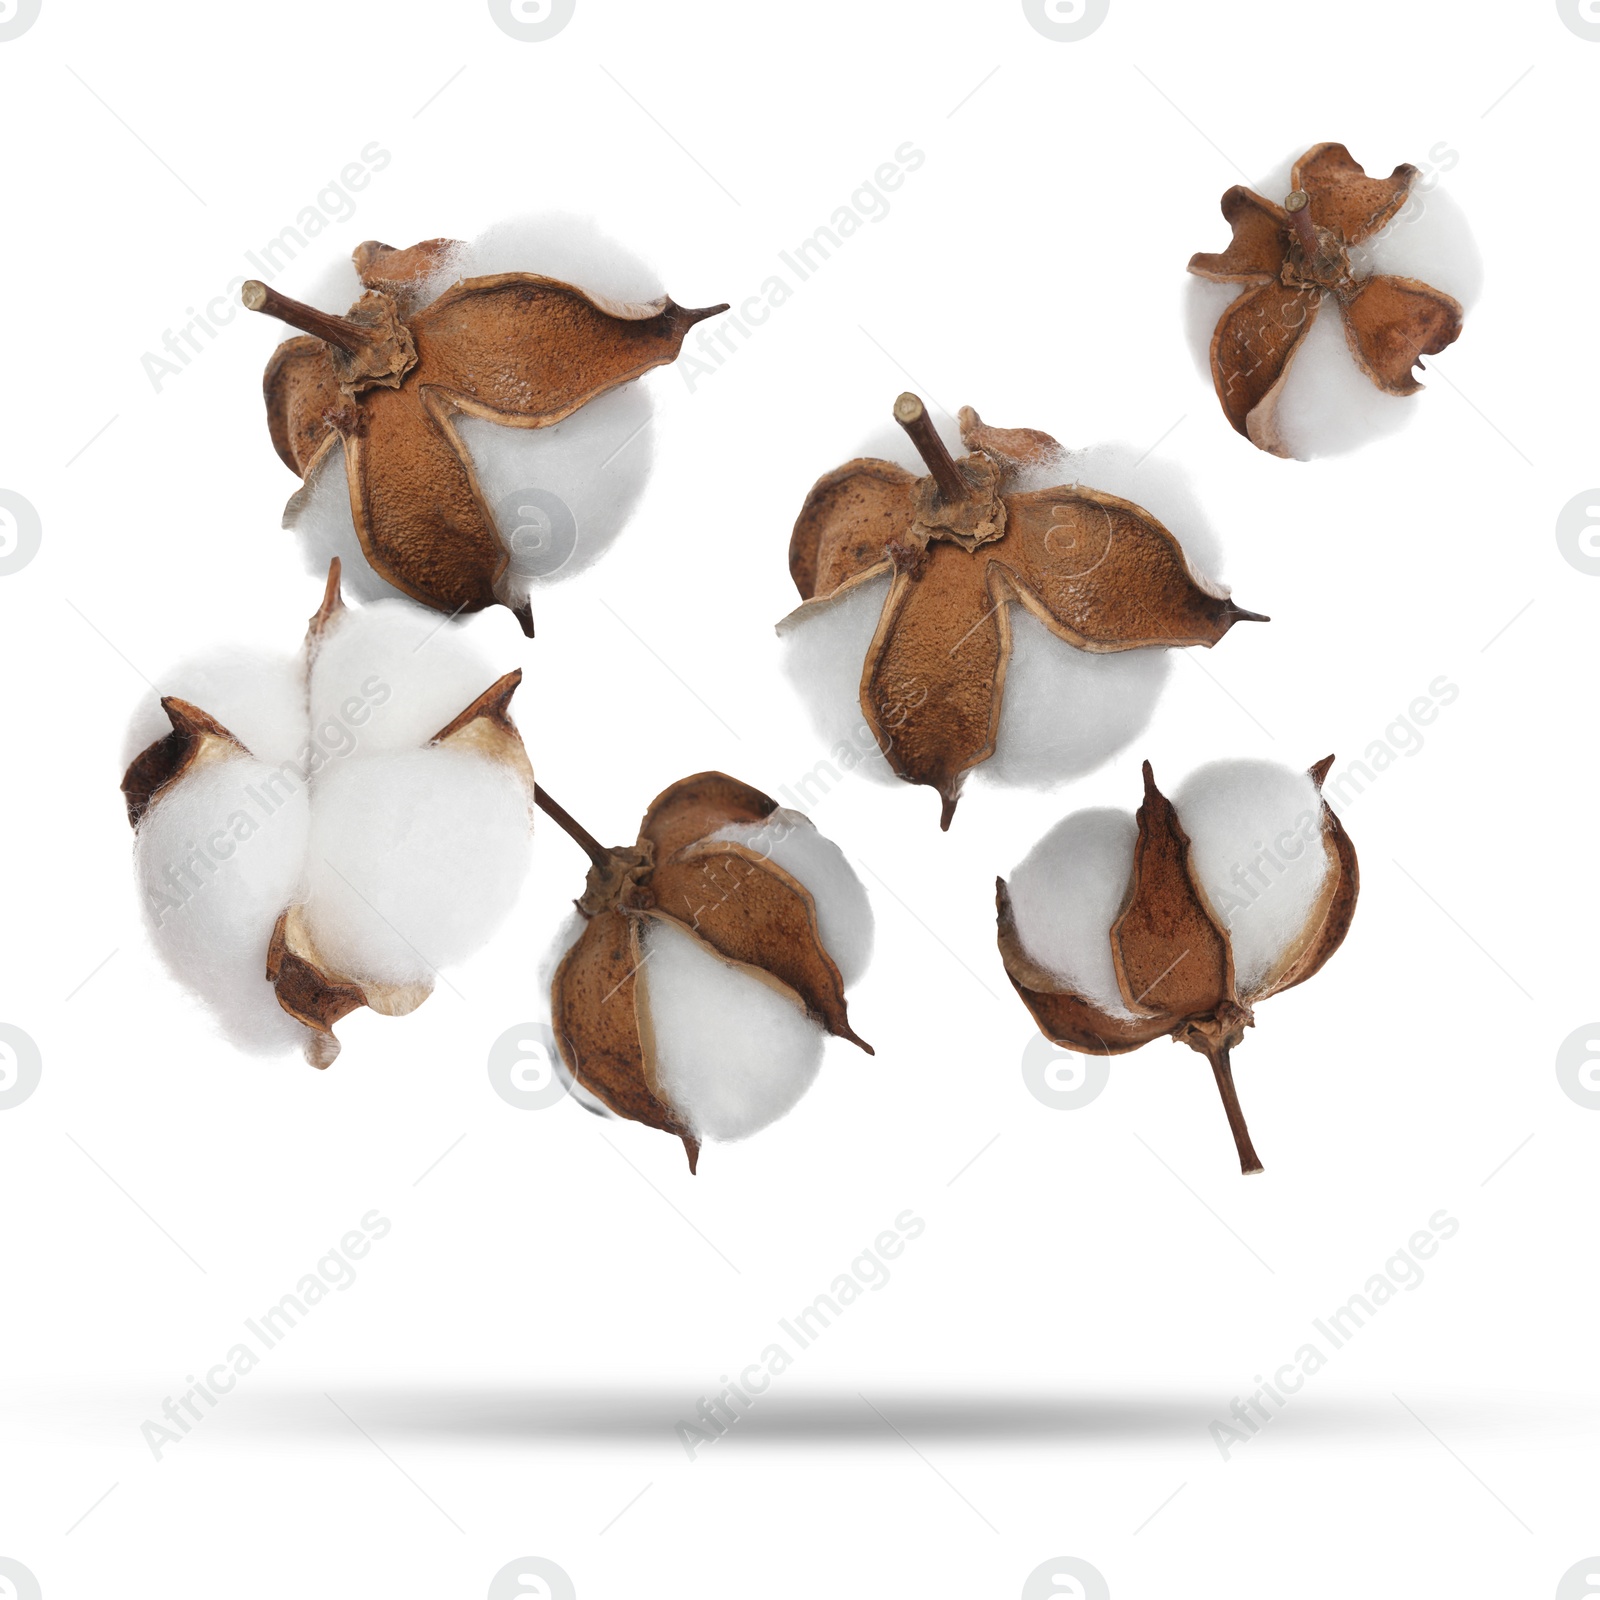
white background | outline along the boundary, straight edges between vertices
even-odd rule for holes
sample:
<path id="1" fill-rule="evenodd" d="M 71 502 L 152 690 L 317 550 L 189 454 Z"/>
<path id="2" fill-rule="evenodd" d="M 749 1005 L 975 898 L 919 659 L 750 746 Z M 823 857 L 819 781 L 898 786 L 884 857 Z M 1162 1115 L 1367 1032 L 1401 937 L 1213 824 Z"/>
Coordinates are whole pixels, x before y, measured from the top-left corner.
<path id="1" fill-rule="evenodd" d="M 42 1086 L 0 1121 L 0 1555 L 26 1564 L 47 1596 L 479 1595 L 519 1555 L 559 1562 L 581 1596 L 1013 1595 L 1053 1556 L 1093 1562 L 1115 1596 L 1553 1595 L 1566 1569 L 1595 1552 L 1595 1116 L 1559 1088 L 1556 1049 L 1595 1015 L 1592 680 L 1600 581 L 1561 557 L 1556 515 L 1594 480 L 1594 91 L 1600 56 L 1548 3 L 1297 8 L 1126 0 L 1083 42 L 1047 40 L 1016 3 L 686 7 L 586 0 L 556 39 L 519 43 L 481 5 L 45 4 L 37 24 L 0 48 L 6 212 L 0 482 L 39 509 L 42 552 L 0 585 L 4 751 L 0 1018 L 38 1041 Z M 352 1015 L 333 1070 L 234 1056 L 158 967 L 141 929 L 117 779 L 127 710 L 171 660 L 236 636 L 291 648 L 319 594 L 277 516 L 294 483 L 268 445 L 257 387 L 272 328 L 241 315 L 158 394 L 140 362 L 373 140 L 393 156 L 317 251 L 455 235 L 536 206 L 581 208 L 654 260 L 680 303 L 741 301 L 908 139 L 927 155 L 884 219 L 864 228 L 711 378 L 658 371 L 659 464 L 635 521 L 598 568 L 538 596 L 535 644 L 500 610 L 471 624 L 485 646 L 529 673 L 516 710 L 542 780 L 597 833 L 620 844 L 666 782 L 718 766 L 775 793 L 826 755 L 779 673 L 772 623 L 792 606 L 787 533 L 808 485 L 882 422 L 902 387 L 1076 444 L 1123 439 L 1190 473 L 1221 536 L 1236 597 L 1274 618 L 1185 661 L 1138 746 L 1070 791 L 1030 796 L 973 786 L 944 837 L 932 792 L 845 781 L 810 809 L 860 863 L 877 907 L 879 953 L 851 1008 L 877 1058 L 832 1044 L 817 1087 L 784 1122 L 687 1170 L 677 1143 L 645 1128 L 507 1106 L 485 1073 L 490 1043 L 537 1011 L 533 968 L 585 865 L 550 827 L 513 924 L 409 1020 Z M 1242 1181 L 1202 1058 L 1165 1042 L 1123 1059 L 1090 1107 L 1047 1109 L 1021 1077 L 1030 1026 L 994 951 L 992 884 L 1054 819 L 1083 804 L 1135 804 L 1141 755 L 1171 780 L 1216 755 L 1356 756 L 1442 673 L 1461 689 L 1425 739 L 1344 812 L 1364 879 L 1352 935 L 1317 981 L 1265 1005 L 1236 1068 L 1265 1175 Z M 1226 243 L 1219 194 L 1321 139 L 1344 140 L 1371 170 L 1430 162 L 1479 235 L 1487 290 L 1397 439 L 1310 467 L 1261 456 L 1229 430 L 1181 338 L 1183 264 Z M 159 1463 L 139 1430 L 373 1207 L 393 1222 L 349 1291 L 334 1294 Z M 908 1207 L 927 1230 L 735 1429 L 688 1461 L 673 1429 Z M 1224 1462 L 1207 1430 L 1442 1207 L 1460 1232 L 1268 1427 Z"/>

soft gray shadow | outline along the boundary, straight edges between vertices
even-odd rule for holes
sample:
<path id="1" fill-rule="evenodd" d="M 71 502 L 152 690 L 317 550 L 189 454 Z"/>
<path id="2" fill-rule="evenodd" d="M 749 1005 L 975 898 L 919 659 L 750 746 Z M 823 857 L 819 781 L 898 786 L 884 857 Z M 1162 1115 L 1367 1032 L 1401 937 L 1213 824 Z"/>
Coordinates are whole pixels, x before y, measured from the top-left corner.
<path id="1" fill-rule="evenodd" d="M 1213 1418 L 1225 1418 L 1230 1395 L 1031 1395 L 1019 1392 L 891 1388 L 867 1384 L 863 1390 L 782 1391 L 781 1379 L 739 1419 L 740 1438 L 786 1445 L 827 1443 L 899 1445 L 895 1429 L 918 1441 L 965 1443 L 1027 1443 L 1062 1445 L 1116 1441 L 1193 1441 L 1204 1436 Z M 233 1410 L 231 1428 L 245 1433 L 294 1434 L 349 1430 L 348 1418 L 383 1435 L 493 1442 L 627 1443 L 669 1440 L 678 1422 L 693 1422 L 702 1394 L 678 1387 L 335 1386 L 331 1389 L 259 1388 Z M 1287 1409 L 1300 1436 L 1370 1437 L 1415 1434 L 1418 1424 L 1387 1394 L 1324 1400 L 1302 1393 Z M 1517 1403 L 1432 1397 L 1428 1416 L 1466 1428 L 1499 1430 L 1515 1414 L 1526 1428 L 1530 1420 L 1526 1398 Z"/>

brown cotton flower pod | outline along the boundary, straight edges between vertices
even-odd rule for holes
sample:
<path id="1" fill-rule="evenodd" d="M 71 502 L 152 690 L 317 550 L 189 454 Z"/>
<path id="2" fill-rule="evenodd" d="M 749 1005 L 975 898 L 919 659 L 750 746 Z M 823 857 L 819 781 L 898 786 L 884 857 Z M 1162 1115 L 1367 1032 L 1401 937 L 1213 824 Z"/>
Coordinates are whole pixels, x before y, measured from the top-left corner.
<path id="1" fill-rule="evenodd" d="M 1214 645 L 1237 620 L 1267 620 L 1198 583 L 1177 540 L 1158 520 L 1134 503 L 1078 484 L 1030 487 L 1065 457 L 1056 440 L 1038 430 L 991 428 L 968 406 L 959 413 L 961 437 L 971 453 L 958 461 L 949 454 L 919 398 L 906 392 L 893 411 L 930 470 L 924 478 L 877 458 L 853 460 L 818 480 L 808 495 L 790 538 L 790 571 L 803 603 L 782 628 L 838 601 L 863 582 L 891 573 L 890 589 L 862 671 L 859 703 L 879 746 L 902 780 L 936 788 L 942 797 L 941 828 L 948 829 L 967 773 L 993 754 L 1011 645 L 1010 606 L 1020 604 L 1061 640 L 1078 649 L 1102 653 L 1161 646 Z"/>
<path id="2" fill-rule="evenodd" d="M 1158 789 L 1147 761 L 1131 871 L 1120 909 L 1108 933 L 1112 965 L 1125 1014 L 1118 1015 L 1073 990 L 1031 956 L 1019 936 L 1007 881 L 996 879 L 999 948 L 1009 978 L 1043 1033 L 1058 1045 L 1087 1054 L 1113 1055 L 1127 1052 L 1164 1035 L 1189 1045 L 1210 1062 L 1245 1174 L 1262 1171 L 1240 1107 L 1232 1075 L 1231 1052 L 1253 1023 L 1256 1004 L 1313 976 L 1341 944 L 1350 926 L 1360 886 L 1355 851 L 1336 814 L 1322 801 L 1316 834 L 1327 863 L 1316 898 L 1274 962 L 1242 993 L 1237 979 L 1232 938 L 1193 869 L 1189 838 L 1173 805 Z M 1334 758 L 1330 756 L 1309 770 L 1318 794 Z"/>
<path id="3" fill-rule="evenodd" d="M 829 1033 L 873 1051 L 851 1028 L 840 969 L 823 941 L 812 891 L 771 858 L 741 844 L 709 837 L 730 825 L 759 825 L 779 809 L 769 796 L 723 773 L 706 772 L 683 779 L 659 795 L 646 811 L 635 845 L 609 849 L 601 846 L 542 790 L 537 803 L 587 851 L 591 864 L 584 893 L 575 903 L 585 923 L 555 971 L 550 990 L 553 1029 L 563 1061 L 575 1081 L 620 1116 L 670 1133 L 682 1140 L 694 1172 L 701 1146 L 694 1132 L 663 1091 L 657 1070 L 656 1043 L 646 986 L 636 981 L 643 962 L 642 940 L 652 921 L 669 922 L 715 956 L 783 992 Z"/>
<path id="4" fill-rule="evenodd" d="M 264 390 L 271 440 L 284 463 L 307 481 L 331 450 L 344 450 L 354 526 L 367 559 L 383 580 L 425 604 L 452 614 L 506 603 L 531 637 L 533 627 L 529 602 L 514 600 L 505 581 L 509 559 L 453 419 L 464 412 L 509 427 L 540 428 L 559 422 L 595 397 L 677 358 L 686 330 L 727 306 L 688 310 L 665 298 L 645 306 L 604 301 L 573 285 L 531 273 L 505 273 L 463 280 L 420 307 L 421 289 L 459 247 L 450 240 L 430 240 L 401 251 L 370 240 L 352 254 L 365 294 L 343 317 L 305 306 L 252 279 L 242 287 L 243 304 L 305 331 L 279 346 L 265 370 Z"/>
<path id="5" fill-rule="evenodd" d="M 1220 207 L 1234 234 L 1225 252 L 1194 254 L 1188 272 L 1213 281 L 1247 286 L 1222 312 L 1211 342 L 1210 363 L 1217 394 L 1229 424 L 1263 450 L 1282 457 L 1291 454 L 1278 430 L 1276 410 L 1289 369 L 1322 305 L 1330 298 L 1342 318 L 1349 350 L 1360 369 L 1384 393 L 1404 397 L 1420 390 L 1412 369 L 1452 344 L 1462 332 L 1463 308 L 1452 296 L 1413 279 L 1383 274 L 1356 276 L 1348 252 L 1392 222 L 1407 200 L 1419 169 L 1403 163 L 1387 178 L 1370 178 L 1342 144 L 1322 143 L 1308 150 L 1294 165 L 1289 193 L 1281 206 L 1239 185 L 1226 191 Z"/>

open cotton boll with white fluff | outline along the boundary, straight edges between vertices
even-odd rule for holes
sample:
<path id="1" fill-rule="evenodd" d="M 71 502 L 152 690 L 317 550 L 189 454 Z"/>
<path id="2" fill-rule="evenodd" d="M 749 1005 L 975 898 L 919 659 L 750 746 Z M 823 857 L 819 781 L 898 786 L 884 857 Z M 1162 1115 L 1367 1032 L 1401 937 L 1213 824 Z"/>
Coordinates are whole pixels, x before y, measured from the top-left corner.
<path id="1" fill-rule="evenodd" d="M 533 778 L 508 708 L 521 674 L 495 675 L 454 629 L 411 608 L 385 602 L 354 612 L 341 605 L 336 568 L 300 655 L 275 657 L 226 651 L 178 669 L 134 714 L 123 790 L 135 832 L 135 868 L 152 941 L 175 978 L 210 1007 L 229 1041 L 255 1054 L 301 1047 L 314 1065 L 327 1066 L 339 1051 L 332 1025 L 359 1005 L 399 1016 L 425 1000 L 440 968 L 467 958 L 487 940 L 516 899 L 530 855 Z"/>
<path id="2" fill-rule="evenodd" d="M 866 1047 L 848 1023 L 845 989 L 862 975 L 871 954 L 872 916 L 865 889 L 841 851 L 801 815 L 721 773 L 704 773 L 681 781 L 658 797 L 647 812 L 636 846 L 604 851 L 541 793 L 540 803 L 588 851 L 592 864 L 577 923 L 564 929 L 550 987 L 551 1018 L 565 1078 L 584 1102 L 682 1138 L 694 1169 L 702 1142 L 744 1139 L 787 1113 L 815 1081 L 829 1032 Z"/>
<path id="3" fill-rule="evenodd" d="M 982 755 L 983 728 L 978 726 L 948 768 L 968 759 L 980 781 L 1044 789 L 1094 771 L 1147 727 L 1169 675 L 1171 645 L 1076 632 L 1071 608 L 1095 609 L 1098 567 L 1115 584 L 1102 507 L 1118 542 L 1151 541 L 1179 581 L 1229 620 L 1250 614 L 1231 606 L 1220 580 L 1220 545 L 1183 471 L 1146 450 L 1113 443 L 1071 452 L 1033 430 L 993 430 L 965 411 L 960 435 L 927 421 L 945 455 L 976 446 L 967 462 L 995 462 L 1017 520 L 1042 518 L 1057 493 L 1064 524 L 1020 533 L 1034 542 L 1013 556 L 1003 534 L 978 539 L 972 556 L 990 555 L 1008 576 L 977 595 L 974 608 L 945 626 L 952 676 L 974 640 L 980 679 L 997 655 L 995 707 L 986 727 L 993 748 Z M 924 771 L 930 763 L 896 762 L 895 748 L 907 727 L 966 693 L 961 683 L 924 682 L 923 666 L 879 671 L 873 652 L 896 647 L 884 634 L 898 561 L 919 584 L 927 551 L 912 558 L 910 539 L 890 551 L 902 508 L 886 503 L 887 494 L 908 494 L 921 450 L 901 432 L 873 437 L 854 462 L 819 481 L 797 523 L 790 564 L 806 602 L 779 625 L 784 667 L 835 767 L 888 781 Z M 1037 588 L 1052 591 L 1045 622 L 1010 579 L 1023 563 Z M 966 769 L 917 775 L 912 781 L 939 782 L 951 806 Z M 1163 640 L 1208 642 L 1210 633 L 1179 617 Z M 991 650 L 982 636 L 999 613 L 1007 636 Z M 894 625 L 917 604 L 913 589 Z"/>
<path id="4" fill-rule="evenodd" d="M 997 890 L 998 943 L 1010 980 L 1044 1034 L 1060 1045 L 1091 1054 L 1121 1054 L 1166 1034 L 1208 1057 L 1223 1100 L 1244 1172 L 1261 1171 L 1234 1089 L 1230 1053 L 1254 1021 L 1254 1005 L 1313 976 L 1341 944 L 1354 913 L 1360 878 L 1353 846 L 1320 792 L 1331 756 L 1303 774 L 1263 761 L 1223 761 L 1199 768 L 1168 801 L 1145 763 L 1143 803 L 1136 816 L 1108 808 L 1074 813 L 1045 835 Z"/>
<path id="5" fill-rule="evenodd" d="M 1357 362 L 1347 335 L 1347 320 L 1330 292 L 1291 356 L 1275 395 L 1248 426 L 1252 441 L 1274 453 L 1304 460 L 1347 453 L 1406 426 L 1417 403 L 1396 371 L 1382 388 Z M 1465 213 L 1441 185 L 1440 173 L 1455 163 L 1449 152 L 1439 169 L 1417 173 L 1399 209 L 1381 228 L 1347 249 L 1348 270 L 1357 281 L 1387 275 L 1442 292 L 1468 311 L 1482 291 L 1482 260 Z M 1220 320 L 1238 298 L 1253 291 L 1255 282 L 1219 281 L 1196 275 L 1193 266 L 1183 296 L 1187 339 L 1200 372 L 1213 383 L 1212 351 Z M 1269 202 L 1281 205 L 1293 192 L 1294 160 L 1287 160 L 1250 189 Z M 1255 374 L 1242 374 L 1231 381 L 1242 395 Z M 1249 362 L 1264 371 L 1272 358 L 1257 354 Z"/>
<path id="6" fill-rule="evenodd" d="M 530 588 L 580 571 L 603 553 L 631 516 L 648 477 L 652 454 L 652 405 L 641 375 L 676 358 L 688 328 L 726 306 L 687 310 L 670 300 L 650 266 L 580 216 L 551 213 L 499 224 L 472 242 L 433 239 L 401 250 L 371 240 L 357 247 L 350 263 L 308 282 L 309 305 L 255 279 L 244 286 L 244 304 L 285 325 L 265 379 L 269 427 L 279 455 L 304 481 L 284 513 L 314 572 L 340 558 L 353 593 L 364 600 L 406 595 L 451 615 L 503 603 L 531 633 Z"/>

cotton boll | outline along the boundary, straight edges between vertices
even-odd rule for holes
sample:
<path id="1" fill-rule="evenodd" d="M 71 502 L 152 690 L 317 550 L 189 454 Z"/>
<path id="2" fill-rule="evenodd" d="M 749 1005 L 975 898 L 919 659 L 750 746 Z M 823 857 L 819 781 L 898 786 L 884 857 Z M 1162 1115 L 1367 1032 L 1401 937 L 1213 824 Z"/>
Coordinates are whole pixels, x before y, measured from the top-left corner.
<path id="1" fill-rule="evenodd" d="M 1020 605 L 1011 606 L 1012 654 L 1007 670 L 995 754 L 975 770 L 979 780 L 1005 785 L 1047 787 L 1088 774 L 1128 745 L 1149 723 L 1170 672 L 1170 651 L 1152 648 L 1105 654 L 1080 651 L 1057 637 Z"/>
<path id="2" fill-rule="evenodd" d="M 886 783 L 897 781 L 861 708 L 860 687 L 865 659 L 890 588 L 888 575 L 859 584 L 838 598 L 815 605 L 779 624 L 783 670 L 805 705 L 817 735 L 826 743 L 833 762 Z"/>
<path id="3" fill-rule="evenodd" d="M 653 461 L 652 399 L 646 386 L 631 382 L 596 398 L 559 423 L 540 429 L 513 428 L 464 414 L 456 419 L 456 428 L 471 454 L 481 491 L 511 558 L 506 581 L 513 598 L 520 602 L 532 585 L 564 580 L 594 563 L 611 545 L 627 523 L 643 493 Z"/>
<path id="4" fill-rule="evenodd" d="M 326 453 L 304 486 L 291 499 L 282 520 L 299 542 L 305 571 L 319 579 L 325 577 L 333 557 L 341 560 L 341 585 L 348 596 L 362 602 L 389 599 L 411 600 L 404 592 L 381 578 L 368 562 L 355 527 L 350 506 L 347 470 L 343 449 L 336 448 Z"/>
<path id="5" fill-rule="evenodd" d="M 504 598 L 516 605 L 526 598 L 529 585 L 573 576 L 599 558 L 621 532 L 643 493 L 653 459 L 650 390 L 634 381 L 589 401 L 571 416 L 546 428 L 515 428 L 461 413 L 453 419 L 498 533 L 511 559 Z M 653 268 L 582 215 L 547 213 L 503 222 L 454 250 L 414 296 L 412 314 L 461 280 L 514 272 L 544 275 L 576 286 L 609 311 L 620 312 L 658 301 L 664 292 Z M 284 518 L 299 539 L 309 571 L 325 573 L 330 556 L 342 559 L 350 593 L 365 601 L 401 594 L 368 566 L 353 524 L 343 452 L 334 451 L 290 503 Z M 310 294 L 311 304 L 341 309 L 360 293 L 353 267 L 346 264 L 328 277 L 322 298 Z"/>
<path id="6" fill-rule="evenodd" d="M 401 986 L 431 981 L 439 968 L 463 959 L 484 944 L 517 899 L 529 862 L 528 796 L 501 765 L 471 751 L 436 747 L 335 760 L 318 774 L 309 846 L 306 924 L 319 953 L 339 972 Z"/>
<path id="7" fill-rule="evenodd" d="M 381 602 L 338 614 L 322 637 L 311 671 L 310 711 L 313 735 L 333 755 L 358 746 L 363 755 L 417 749 L 439 732 L 501 676 L 465 636 L 463 628 L 411 603 Z"/>
<path id="8" fill-rule="evenodd" d="M 667 920 L 650 919 L 643 933 L 643 962 L 638 977 L 651 1025 L 658 1089 L 698 1137 L 733 1141 L 749 1136 L 786 1114 L 808 1090 L 820 1067 L 825 1036 L 792 995 L 715 955 L 692 935 Z"/>
<path id="9" fill-rule="evenodd" d="M 1233 944 L 1237 988 L 1243 997 L 1252 994 L 1303 931 L 1329 868 L 1321 836 L 1321 796 L 1311 776 L 1265 761 L 1235 760 L 1212 763 L 1193 772 L 1171 798 L 1190 841 L 1192 870 Z"/>
<path id="10" fill-rule="evenodd" d="M 710 839 L 742 843 L 798 880 L 814 897 L 820 936 L 848 988 L 864 973 L 871 956 L 875 924 L 866 890 L 841 849 L 818 831 L 808 817 L 787 808 L 779 808 L 760 824 L 732 824 L 711 835 Z"/>
<path id="11" fill-rule="evenodd" d="M 1017 934 L 1026 953 L 1075 992 L 1115 1016 L 1128 1016 L 1111 959 L 1110 930 L 1121 910 L 1131 880 L 1137 825 L 1132 814 L 1112 808 L 1095 808 L 1072 813 L 1043 836 L 1007 880 Z"/>
<path id="12" fill-rule="evenodd" d="M 1292 360 L 1278 396 L 1275 427 L 1292 456 L 1304 460 L 1342 454 L 1401 430 L 1410 420 L 1419 397 L 1386 395 L 1358 367 L 1347 343 L 1342 315 L 1333 300 L 1326 300 Z M 1350 250 L 1351 269 L 1359 277 L 1388 273 L 1420 281 L 1454 297 L 1469 309 L 1482 289 L 1482 259 L 1464 211 L 1438 189 L 1418 190 L 1419 178 L 1401 210 L 1383 230 Z M 1250 286 L 1219 284 L 1190 275 L 1185 288 L 1185 330 L 1198 367 L 1210 382 L 1210 345 L 1219 318 L 1236 296 Z M 1251 189 L 1279 205 L 1289 191 L 1291 163 L 1286 163 Z"/>
<path id="13" fill-rule="evenodd" d="M 206 762 L 157 795 L 135 835 L 135 871 L 147 924 L 160 956 L 174 978 L 208 1005 L 229 1042 L 250 1053 L 276 1053 L 298 1047 L 307 1031 L 284 1012 L 266 975 L 268 945 L 279 915 L 299 894 L 309 820 L 306 787 L 287 788 L 277 769 L 246 757 Z"/>
<path id="14" fill-rule="evenodd" d="M 172 725 L 159 703 L 162 697 L 176 697 L 203 710 L 223 726 L 260 761 L 270 766 L 300 758 L 305 742 L 306 694 L 300 658 L 245 648 L 226 648 L 189 660 L 163 674 L 160 687 L 140 699 L 126 732 L 122 754 L 124 767 L 151 745 L 171 733 Z"/>

